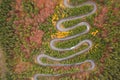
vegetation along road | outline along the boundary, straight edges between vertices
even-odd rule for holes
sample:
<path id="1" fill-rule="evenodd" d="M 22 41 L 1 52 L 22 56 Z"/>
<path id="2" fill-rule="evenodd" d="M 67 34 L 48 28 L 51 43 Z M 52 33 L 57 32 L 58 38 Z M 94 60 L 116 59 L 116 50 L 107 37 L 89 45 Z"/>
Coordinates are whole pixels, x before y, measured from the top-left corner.
<path id="1" fill-rule="evenodd" d="M 75 38 L 84 34 L 88 33 L 90 29 L 90 27 L 89 23 L 85 22 L 81 22 L 78 24 L 74 26 L 72 26 L 68 28 L 61 28 L 61 24 L 64 22 L 78 19 L 83 18 L 90 15 L 94 14 L 96 12 L 97 8 L 95 3 L 91 1 L 89 1 L 77 6 L 70 5 L 68 2 L 68 0 L 64 0 L 64 5 L 69 8 L 81 7 L 85 5 L 92 5 L 94 8 L 90 13 L 78 16 L 71 17 L 62 19 L 57 22 L 56 26 L 58 30 L 63 32 L 64 31 L 68 31 L 73 29 L 77 27 L 82 27 L 80 26 L 84 25 L 88 28 L 83 32 L 69 37 L 58 39 L 53 39 L 50 43 L 51 50 L 52 49 L 58 51 L 67 51 L 75 49 L 85 43 L 86 43 L 90 46 L 89 47 L 81 51 L 67 57 L 63 58 L 57 58 L 51 57 L 45 54 L 41 54 L 37 57 L 37 61 L 40 65 L 45 66 L 71 66 L 80 65 L 87 62 L 91 63 L 91 67 L 87 70 L 93 70 L 95 66 L 95 64 L 93 60 L 85 60 L 84 62 L 72 64 L 48 64 L 42 63 L 41 58 L 46 58 L 50 59 L 54 61 L 62 61 L 72 58 L 88 51 L 92 46 L 92 42 L 91 40 L 87 40 L 87 39 L 80 42 L 76 45 L 70 48 L 66 48 L 64 49 L 55 47 L 55 42 L 68 40 L 71 39 Z M 44 77 L 48 76 L 46 77 L 50 76 L 48 77 L 53 76 L 61 76 L 66 74 L 53 74 L 55 75 L 47 74 L 37 74 L 34 76 L 34 80 L 37 80 L 37 77 L 40 76 L 46 76 Z"/>

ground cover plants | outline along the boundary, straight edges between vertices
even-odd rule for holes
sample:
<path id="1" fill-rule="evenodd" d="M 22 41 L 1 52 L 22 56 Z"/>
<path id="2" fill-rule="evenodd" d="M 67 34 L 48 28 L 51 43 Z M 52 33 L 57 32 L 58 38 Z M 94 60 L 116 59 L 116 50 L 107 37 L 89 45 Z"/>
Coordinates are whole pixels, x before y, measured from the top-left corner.
<path id="1" fill-rule="evenodd" d="M 76 28 L 70 31 L 66 32 L 61 32 L 56 29 L 56 24 L 58 20 L 72 16 L 76 16 L 85 14 L 90 12 L 93 8 L 92 6 L 87 5 L 80 8 L 73 8 L 75 9 L 66 8 L 63 4 L 63 0 L 0 0 L 0 44 L 2 52 L 0 50 L 0 54 L 3 54 L 5 58 L 5 65 L 7 69 L 5 69 L 5 74 L 6 78 L 3 77 L 5 76 L 0 74 L 0 79 L 1 80 L 32 80 L 34 75 L 37 73 L 44 74 L 60 74 L 71 73 L 71 74 L 63 76 L 64 77 L 41 77 L 38 79 L 43 80 L 119 80 L 120 78 L 120 72 L 119 74 L 120 69 L 119 64 L 120 66 L 119 60 L 120 62 L 119 52 L 120 52 L 119 48 L 120 22 L 119 24 L 120 10 L 119 12 L 120 6 L 120 1 L 118 0 L 90 0 L 93 1 L 97 4 L 97 9 L 96 13 L 82 19 L 72 20 L 73 21 L 64 22 L 62 26 L 66 28 L 70 26 L 74 25 L 80 22 L 84 21 L 88 22 L 91 26 L 89 33 L 86 34 L 82 36 L 63 42 L 59 42 L 55 45 L 60 48 L 67 48 L 72 46 L 78 44 L 78 42 L 84 40 L 84 39 L 88 39 L 92 40 L 93 44 L 92 48 L 86 53 L 82 55 L 78 56 L 75 57 L 75 58 L 60 62 L 55 62 L 43 58 L 42 61 L 45 63 L 52 63 L 57 64 L 61 63 L 65 64 L 81 62 L 87 60 L 85 59 L 89 59 L 94 60 L 95 64 L 96 65 L 94 70 L 89 72 L 82 72 L 84 70 L 90 66 L 89 64 L 83 64 L 79 66 L 67 67 L 46 67 L 42 66 L 37 63 L 36 58 L 38 55 L 43 53 L 54 57 L 61 58 L 68 56 L 86 48 L 88 46 L 87 44 L 83 44 L 82 46 L 77 49 L 70 51 L 65 51 L 61 52 L 52 50 L 49 45 L 50 45 L 50 41 L 55 38 L 62 38 L 73 35 L 77 34 L 85 30 L 85 26 L 81 26 L 81 28 Z M 89 0 L 69 0 L 70 4 L 78 5 L 87 1 Z M 0 64 L 0 73 L 3 70 Z M 81 72 L 77 73 L 79 71 L 82 71 Z"/>

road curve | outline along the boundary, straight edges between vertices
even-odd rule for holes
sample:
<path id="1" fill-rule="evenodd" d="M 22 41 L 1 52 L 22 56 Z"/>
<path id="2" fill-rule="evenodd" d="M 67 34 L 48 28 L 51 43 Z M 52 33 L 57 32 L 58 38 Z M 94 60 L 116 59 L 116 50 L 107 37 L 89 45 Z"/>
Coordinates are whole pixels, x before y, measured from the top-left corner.
<path id="1" fill-rule="evenodd" d="M 95 13 L 97 9 L 97 7 L 95 3 L 91 1 L 86 2 L 82 4 L 75 6 L 69 4 L 68 1 L 69 0 L 64 0 L 64 5 L 69 8 L 81 7 L 85 5 L 90 5 L 94 7 L 94 9 L 89 13 L 82 15 L 78 16 L 74 16 L 67 18 L 62 19 L 57 22 L 56 26 L 58 30 L 63 32 L 64 31 L 68 31 L 73 29 L 77 27 L 79 27 L 83 25 L 87 26 L 86 27 L 86 30 L 84 32 L 71 36 L 64 38 L 59 39 L 55 39 L 51 40 L 50 45 L 51 49 L 58 51 L 68 51 L 73 50 L 82 45 L 83 43 L 87 43 L 88 45 L 89 46 L 85 49 L 81 51 L 67 57 L 62 58 L 58 58 L 52 57 L 48 55 L 44 54 L 41 54 L 37 56 L 37 63 L 43 66 L 73 66 L 82 64 L 88 62 L 86 63 L 91 63 L 91 67 L 87 70 L 93 70 L 95 66 L 95 64 L 93 60 L 86 60 L 83 62 L 71 64 L 47 64 L 42 62 L 41 59 L 42 58 L 46 58 L 50 59 L 54 61 L 62 61 L 67 60 L 79 55 L 84 53 L 88 51 L 92 46 L 92 41 L 87 39 L 80 42 L 76 45 L 71 47 L 72 48 L 66 48 L 64 49 L 55 47 L 55 42 L 60 41 L 64 41 L 72 39 L 82 35 L 88 33 L 90 29 L 90 27 L 89 23 L 85 22 L 81 22 L 74 26 L 72 26 L 68 28 L 61 28 L 61 24 L 64 22 L 78 19 L 86 17 Z M 64 74 L 35 74 L 33 78 L 35 80 L 37 80 L 38 77 L 41 76 L 45 77 L 50 76 L 48 77 L 53 76 L 61 76 Z"/>

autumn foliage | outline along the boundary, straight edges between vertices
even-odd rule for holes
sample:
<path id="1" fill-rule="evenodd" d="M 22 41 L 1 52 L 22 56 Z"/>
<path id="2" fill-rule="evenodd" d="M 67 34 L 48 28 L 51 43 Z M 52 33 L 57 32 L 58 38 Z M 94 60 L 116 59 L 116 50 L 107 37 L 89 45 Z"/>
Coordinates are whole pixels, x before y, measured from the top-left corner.
<path id="1" fill-rule="evenodd" d="M 107 37 L 108 33 L 108 32 L 107 28 L 106 30 L 104 26 L 106 19 L 108 11 L 108 8 L 106 7 L 102 7 L 100 14 L 96 17 L 95 17 L 94 21 L 94 25 L 98 27 L 98 28 L 102 30 L 101 34 L 99 35 L 103 38 Z"/>
<path id="2" fill-rule="evenodd" d="M 31 50 L 32 48 L 32 50 L 36 48 L 41 46 L 42 40 L 42 36 L 43 38 L 44 33 L 43 31 L 38 29 L 39 28 L 39 24 L 43 23 L 50 15 L 54 13 L 54 9 L 57 3 L 55 2 L 57 1 L 51 0 L 32 0 L 34 3 L 34 7 L 38 8 L 38 12 L 37 14 L 31 13 L 26 13 L 23 8 L 22 3 L 23 5 L 23 1 L 21 0 L 16 0 L 15 10 L 10 12 L 12 13 L 11 14 L 15 13 L 14 14 L 20 19 L 14 21 L 15 26 L 16 24 L 15 32 L 19 37 L 21 41 L 23 41 L 27 43 L 28 48 L 24 47 L 27 45 L 22 44 L 21 46 L 21 50 L 25 53 L 25 57 L 28 58 L 30 56 Z M 32 16 L 30 17 L 26 16 L 29 14 Z M 27 0 L 24 1 L 27 2 Z M 22 28 L 22 30 L 19 29 Z M 20 34 L 23 33 L 22 35 Z"/>
<path id="3" fill-rule="evenodd" d="M 31 65 L 29 62 L 22 62 L 18 63 L 15 67 L 15 72 L 19 74 L 27 70 Z"/>

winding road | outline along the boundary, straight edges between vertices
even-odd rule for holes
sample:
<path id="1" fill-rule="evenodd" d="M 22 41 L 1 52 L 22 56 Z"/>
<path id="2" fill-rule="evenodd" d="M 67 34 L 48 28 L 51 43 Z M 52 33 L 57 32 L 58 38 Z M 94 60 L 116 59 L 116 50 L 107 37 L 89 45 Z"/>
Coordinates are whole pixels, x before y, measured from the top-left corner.
<path id="1" fill-rule="evenodd" d="M 81 51 L 67 57 L 62 58 L 58 58 L 52 57 L 48 55 L 44 54 L 39 54 L 41 55 L 37 56 L 37 62 L 39 65 L 46 66 L 71 66 L 80 65 L 84 63 L 90 63 L 91 65 L 91 67 L 87 70 L 93 70 L 95 66 L 95 64 L 93 60 L 86 60 L 83 62 L 71 64 L 47 64 L 42 62 L 41 59 L 41 58 L 45 58 L 55 61 L 62 61 L 67 60 L 79 55 L 84 53 L 88 51 L 92 46 L 92 41 L 87 39 L 80 42 L 76 45 L 71 47 L 72 48 L 66 48 L 64 49 L 55 47 L 55 42 L 62 41 L 64 41 L 72 39 L 82 35 L 88 33 L 90 29 L 90 27 L 89 23 L 85 22 L 79 22 L 81 23 L 74 25 L 76 26 L 72 26 L 68 28 L 61 28 L 61 24 L 64 22 L 78 19 L 86 17 L 95 13 L 97 9 L 96 3 L 95 3 L 91 1 L 86 2 L 82 4 L 75 6 L 69 4 L 68 1 L 69 0 L 64 0 L 64 5 L 69 8 L 81 7 L 85 5 L 90 5 L 94 7 L 94 9 L 90 12 L 86 14 L 78 16 L 74 16 L 67 18 L 62 19 L 57 22 L 56 26 L 58 30 L 63 32 L 64 31 L 68 31 L 73 29 L 77 27 L 79 27 L 83 25 L 87 26 L 86 27 L 86 30 L 84 32 L 71 36 L 64 38 L 59 39 L 55 39 L 51 40 L 50 45 L 50 46 L 52 50 L 61 51 L 68 51 L 73 50 L 80 46 L 84 43 L 87 43 L 88 45 L 89 46 L 85 49 Z M 64 74 L 52 74 L 54 75 L 50 74 L 35 74 L 33 78 L 34 80 L 38 80 L 36 79 L 40 76 L 47 77 L 57 76 L 61 76 Z"/>

